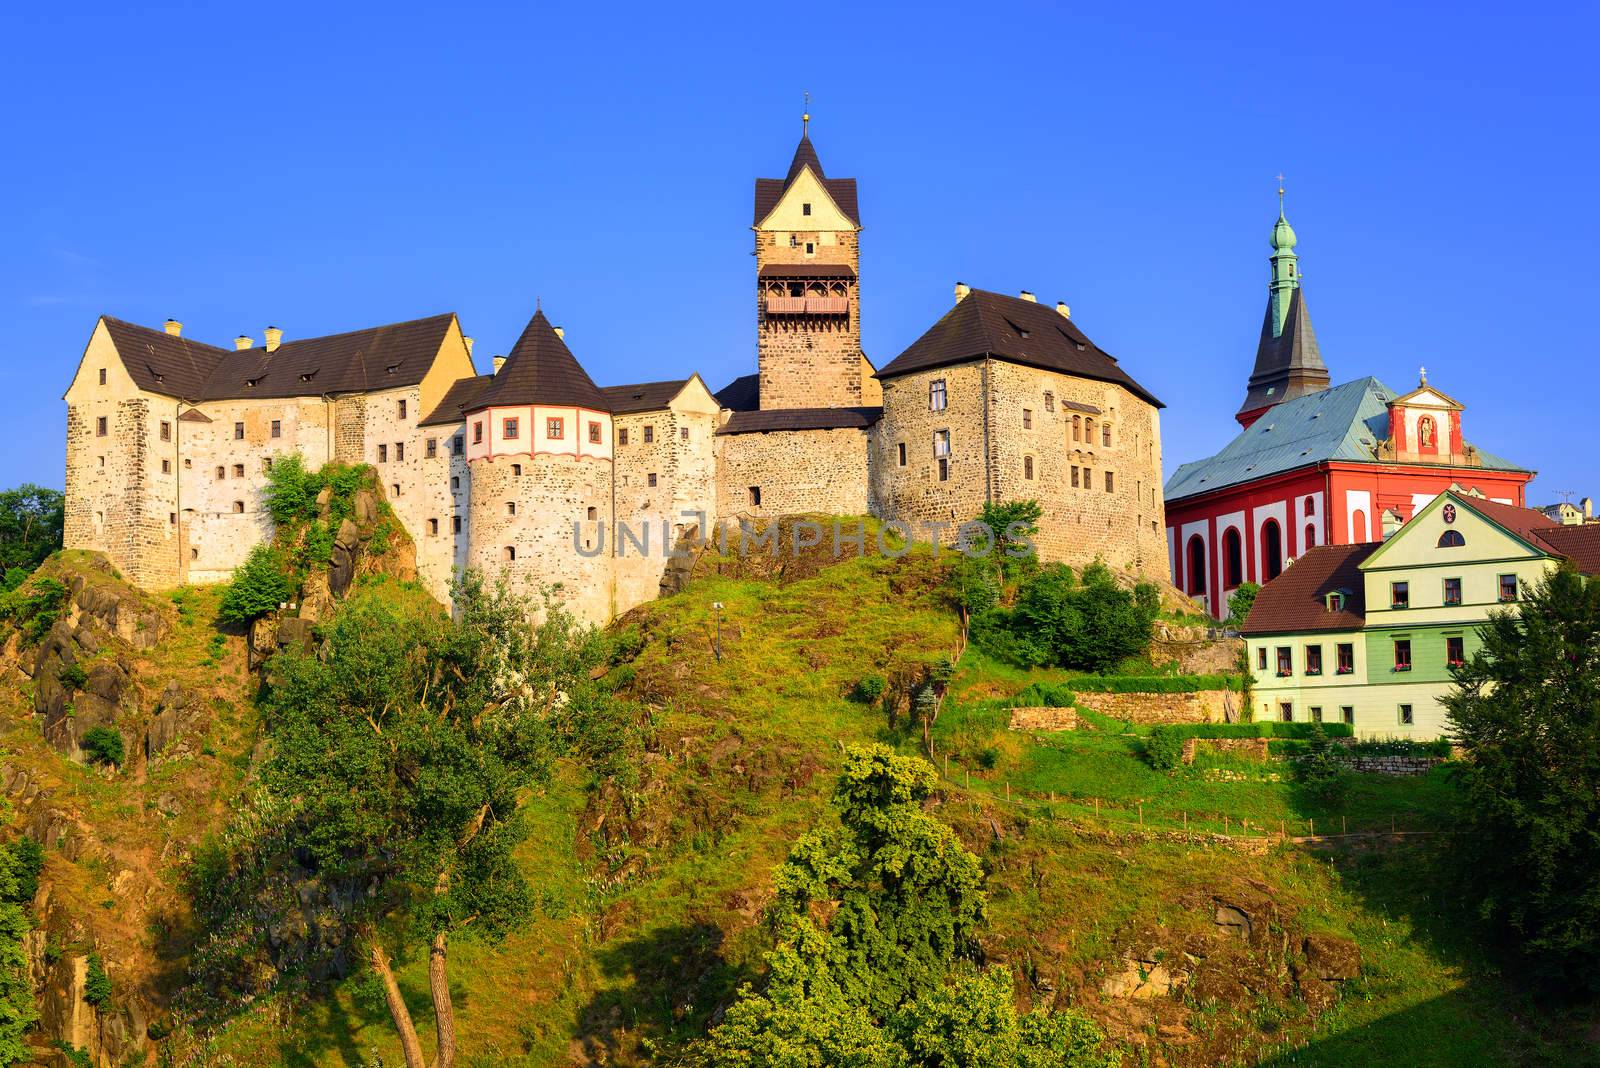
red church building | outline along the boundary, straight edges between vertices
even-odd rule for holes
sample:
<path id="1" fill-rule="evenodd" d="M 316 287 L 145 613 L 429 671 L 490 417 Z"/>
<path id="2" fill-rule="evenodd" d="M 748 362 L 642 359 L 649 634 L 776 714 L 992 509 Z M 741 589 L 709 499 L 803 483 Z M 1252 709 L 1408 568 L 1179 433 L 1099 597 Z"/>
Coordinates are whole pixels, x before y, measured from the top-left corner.
<path id="1" fill-rule="evenodd" d="M 1267 583 L 1304 550 L 1321 544 L 1353 544 L 1384 539 L 1437 494 L 1448 489 L 1522 507 L 1531 472 L 1475 447 L 1463 437 L 1463 405 L 1428 384 L 1425 373 L 1418 388 L 1400 396 L 1372 376 L 1331 387 L 1305 304 L 1294 251 L 1296 236 L 1281 212 L 1275 225 L 1269 301 L 1245 401 L 1236 416 L 1244 430 L 1217 455 L 1179 467 L 1165 486 L 1168 547 L 1174 585 L 1206 603 L 1214 617 L 1226 617 L 1228 596 L 1243 582 Z"/>

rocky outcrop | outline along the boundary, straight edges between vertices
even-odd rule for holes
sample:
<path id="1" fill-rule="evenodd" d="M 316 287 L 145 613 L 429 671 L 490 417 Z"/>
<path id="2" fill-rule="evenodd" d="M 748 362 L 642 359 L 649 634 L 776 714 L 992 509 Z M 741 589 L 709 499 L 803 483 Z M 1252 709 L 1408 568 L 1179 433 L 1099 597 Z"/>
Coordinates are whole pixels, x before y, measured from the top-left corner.
<path id="1" fill-rule="evenodd" d="M 203 703 L 175 683 L 170 683 L 162 693 L 156 708 L 147 724 L 142 741 L 142 752 L 150 765 L 193 753 L 193 740 L 202 735 L 208 723 L 209 715 Z"/>
<path id="2" fill-rule="evenodd" d="M 44 737 L 55 749 L 74 759 L 84 759 L 80 741 L 89 730 L 100 726 L 118 729 L 118 721 L 137 704 L 128 670 L 119 659 L 116 637 L 105 628 L 106 615 L 77 610 L 56 622 L 39 645 L 31 670 L 34 681 L 33 710 L 41 718 Z M 148 636 L 153 631 L 149 626 L 132 627 L 132 634 Z M 92 598 L 103 607 L 111 601 L 102 595 Z M 128 630 L 127 615 L 122 616 L 124 630 Z M 113 612 L 111 626 L 117 625 L 117 613 Z M 74 593 L 72 604 L 76 607 L 78 594 Z"/>

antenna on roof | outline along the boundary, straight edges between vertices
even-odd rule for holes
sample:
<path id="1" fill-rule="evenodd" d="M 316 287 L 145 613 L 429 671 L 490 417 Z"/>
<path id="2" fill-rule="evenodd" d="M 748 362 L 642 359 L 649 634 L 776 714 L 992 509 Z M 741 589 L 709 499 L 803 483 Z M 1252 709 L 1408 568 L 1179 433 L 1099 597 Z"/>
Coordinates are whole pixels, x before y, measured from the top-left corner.
<path id="1" fill-rule="evenodd" d="M 803 129 L 802 134 L 803 138 L 808 136 L 808 125 L 810 117 L 809 111 L 810 95 L 808 90 L 803 93 L 804 101 L 804 108 L 802 116 Z"/>

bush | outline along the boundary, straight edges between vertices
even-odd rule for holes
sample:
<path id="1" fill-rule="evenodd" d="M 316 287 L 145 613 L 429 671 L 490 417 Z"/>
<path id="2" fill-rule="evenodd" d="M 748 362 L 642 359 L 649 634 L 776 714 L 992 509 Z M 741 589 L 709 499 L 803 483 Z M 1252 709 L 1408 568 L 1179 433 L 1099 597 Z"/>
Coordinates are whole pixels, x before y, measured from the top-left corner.
<path id="1" fill-rule="evenodd" d="M 87 675 L 84 669 L 76 663 L 63 666 L 59 671 L 58 680 L 63 686 L 75 690 L 81 690 L 87 682 Z"/>
<path id="2" fill-rule="evenodd" d="M 263 492 L 265 506 L 277 526 L 286 527 L 313 516 L 315 512 L 315 500 L 323 485 L 321 474 L 307 471 L 300 453 L 293 453 L 276 459 L 267 476 L 267 484 Z"/>
<path id="3" fill-rule="evenodd" d="M 1149 647 L 1152 625 L 1159 612 L 1159 595 L 1152 585 L 1140 583 L 1132 592 L 1121 588 L 1108 568 L 1098 562 L 1084 570 L 1081 583 L 1065 565 L 1047 565 L 1021 584 L 1015 608 L 1009 613 L 989 612 L 972 634 L 990 654 L 1025 666 L 1048 665 L 1102 672 L 1112 670 L 1120 661 L 1143 654 Z"/>
<path id="4" fill-rule="evenodd" d="M 886 687 L 886 683 L 883 677 L 878 675 L 872 675 L 861 678 L 856 684 L 852 694 L 853 699 L 864 704 L 872 704 L 878 701 L 883 694 Z"/>
<path id="5" fill-rule="evenodd" d="M 1161 725 L 1154 728 L 1146 740 L 1144 748 L 1146 759 L 1156 771 L 1171 771 L 1178 767 L 1181 761 L 1185 735 L 1172 725 Z"/>
<path id="6" fill-rule="evenodd" d="M 91 728 L 84 734 L 80 742 L 81 747 L 91 763 L 120 766 L 125 758 L 125 745 L 123 737 L 117 730 L 102 725 Z"/>
<path id="7" fill-rule="evenodd" d="M 25 590 L 18 588 L 0 598 L 0 619 L 10 619 L 18 626 L 25 644 L 37 644 L 55 623 L 66 603 L 68 591 L 62 583 L 52 578 L 45 577 L 38 580 Z"/>
<path id="8" fill-rule="evenodd" d="M 1009 707 L 1072 707 L 1076 702 L 1076 695 L 1073 688 L 1067 684 L 1043 682 L 1035 682 L 1022 690 L 1009 701 Z"/>
<path id="9" fill-rule="evenodd" d="M 101 958 L 97 953 L 92 953 L 88 956 L 84 993 L 84 1001 L 98 1009 L 108 1005 L 112 996 L 112 985 Z"/>
<path id="10" fill-rule="evenodd" d="M 245 561 L 235 572 L 232 581 L 223 595 L 219 606 L 218 617 L 222 623 L 239 626 L 247 625 L 290 599 L 292 588 L 283 554 L 266 542 L 254 547 Z"/>
<path id="11" fill-rule="evenodd" d="M 1348 791 L 1348 760 L 1341 748 L 1332 743 L 1319 724 L 1313 723 L 1305 744 L 1305 751 L 1294 759 L 1295 778 L 1307 787 L 1316 798 L 1324 804 L 1337 807 L 1343 801 Z"/>
<path id="12" fill-rule="evenodd" d="M 1225 622 L 1230 626 L 1235 627 L 1242 625 L 1252 608 L 1260 588 L 1256 583 L 1245 582 L 1235 589 L 1228 601 L 1229 614 Z"/>

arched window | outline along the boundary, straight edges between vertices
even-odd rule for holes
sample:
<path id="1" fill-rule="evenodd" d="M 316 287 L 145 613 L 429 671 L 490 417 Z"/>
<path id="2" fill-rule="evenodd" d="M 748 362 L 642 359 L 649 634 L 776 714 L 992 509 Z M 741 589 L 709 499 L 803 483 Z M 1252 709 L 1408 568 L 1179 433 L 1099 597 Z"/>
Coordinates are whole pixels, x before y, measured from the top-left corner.
<path id="1" fill-rule="evenodd" d="M 1034 458 L 1028 455 L 1024 460 L 1024 478 L 1031 481 L 1034 477 Z"/>
<path id="2" fill-rule="evenodd" d="M 1095 422 L 1093 417 L 1086 417 L 1084 423 L 1084 441 L 1092 446 L 1095 440 Z"/>
<path id="3" fill-rule="evenodd" d="M 1316 543 L 1315 525 L 1309 524 L 1305 527 L 1304 536 L 1303 550 L 1315 547 Z"/>
<path id="4" fill-rule="evenodd" d="M 1352 515 L 1353 541 L 1357 545 L 1368 541 L 1368 524 L 1366 512 L 1357 509 Z"/>
<path id="5" fill-rule="evenodd" d="M 516 557 L 516 551 L 514 546 L 505 546 L 503 555 L 505 561 L 510 562 L 515 561 Z"/>
<path id="6" fill-rule="evenodd" d="M 1441 548 L 1447 548 L 1462 547 L 1465 543 L 1463 535 L 1458 531 L 1451 529 L 1443 532 L 1438 539 L 1437 546 Z"/>
<path id="7" fill-rule="evenodd" d="M 1270 581 L 1281 574 L 1283 566 L 1283 546 L 1281 529 L 1277 521 L 1269 519 L 1263 524 L 1261 534 L 1262 550 L 1261 555 L 1263 581 Z"/>
<path id="8" fill-rule="evenodd" d="M 1225 531 L 1222 539 L 1223 557 L 1224 589 L 1236 588 L 1243 582 L 1243 564 L 1242 541 L 1238 529 L 1231 527 Z"/>
<path id="9" fill-rule="evenodd" d="M 1203 595 L 1206 591 L 1206 573 L 1207 567 L 1205 543 L 1199 534 L 1191 536 L 1187 546 L 1188 592 L 1193 595 Z"/>
<path id="10" fill-rule="evenodd" d="M 1072 421 L 1072 431 L 1073 441 L 1078 442 L 1082 440 L 1082 423 L 1081 416 L 1074 415 Z"/>
<path id="11" fill-rule="evenodd" d="M 1316 502 L 1314 497 L 1309 496 L 1304 499 L 1304 514 L 1307 516 L 1315 515 L 1315 508 Z"/>

